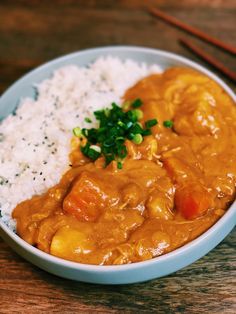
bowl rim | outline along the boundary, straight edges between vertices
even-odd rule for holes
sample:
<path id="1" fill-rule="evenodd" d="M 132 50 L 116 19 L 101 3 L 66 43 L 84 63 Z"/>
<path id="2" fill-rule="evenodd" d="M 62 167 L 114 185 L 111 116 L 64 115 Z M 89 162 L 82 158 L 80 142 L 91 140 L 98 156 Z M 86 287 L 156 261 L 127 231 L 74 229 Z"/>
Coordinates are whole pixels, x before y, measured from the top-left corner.
<path id="1" fill-rule="evenodd" d="M 85 264 L 71 261 L 48 254 L 29 244 L 12 231 L 0 218 L 0 228 L 13 240 L 24 249 L 30 253 L 42 259 L 55 264 L 76 270 L 81 271 L 81 270 L 93 272 L 109 272 L 141 268 L 144 266 L 149 266 L 167 261 L 174 260 L 179 256 L 187 254 L 191 250 L 198 247 L 205 240 L 211 235 L 216 233 L 229 221 L 234 220 L 234 227 L 236 223 L 236 199 L 231 205 L 223 216 L 207 230 L 202 234 L 193 240 L 178 248 L 170 252 L 160 256 L 155 257 L 149 260 L 129 264 L 117 265 L 97 265 Z M 128 46 L 118 45 L 120 46 L 108 46 L 84 49 L 84 50 L 74 52 L 58 57 L 39 66 L 30 71 L 21 77 L 14 83 L 0 96 L 0 104 L 5 95 L 9 93 L 21 81 L 29 77 L 33 74 L 41 70 L 47 69 L 47 67 L 53 64 L 59 64 L 74 57 L 78 56 L 78 58 L 89 53 L 100 53 L 107 54 L 111 50 L 115 52 L 123 51 L 132 52 L 136 51 L 146 53 L 152 53 L 168 59 L 169 58 L 181 62 L 185 65 L 200 71 L 200 72 L 205 74 L 219 84 L 232 99 L 236 102 L 236 96 L 231 88 L 227 86 L 223 80 L 203 66 L 187 58 L 175 53 L 153 48 L 126 45 Z M 125 59 L 132 59 L 132 57 L 128 57 Z"/>

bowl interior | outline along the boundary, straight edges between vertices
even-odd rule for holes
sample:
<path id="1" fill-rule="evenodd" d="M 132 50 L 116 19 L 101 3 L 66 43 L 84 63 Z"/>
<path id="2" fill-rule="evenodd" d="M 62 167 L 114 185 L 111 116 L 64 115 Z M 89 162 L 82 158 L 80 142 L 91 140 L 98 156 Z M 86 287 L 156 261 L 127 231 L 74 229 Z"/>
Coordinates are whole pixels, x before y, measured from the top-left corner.
<path id="1" fill-rule="evenodd" d="M 191 263 L 205 254 L 220 242 L 229 233 L 236 223 L 236 203 L 234 203 L 220 220 L 201 236 L 184 246 L 172 252 L 152 260 L 128 265 L 114 266 L 102 266 L 84 265 L 64 260 L 49 255 L 34 248 L 26 243 L 15 234 L 0 220 L 1 234 L 19 254 L 23 255 L 29 260 L 40 267 L 55 274 L 63 276 L 61 267 L 63 267 L 64 277 L 90 282 L 105 283 L 128 283 L 141 281 L 162 276 L 177 270 Z M 74 53 L 54 60 L 39 67 L 27 74 L 11 86 L 0 98 L 0 120 L 4 118 L 15 110 L 21 98 L 30 97 L 35 97 L 35 90 L 34 86 L 45 79 L 50 77 L 54 70 L 65 65 L 71 64 L 75 64 L 79 66 L 86 66 L 101 56 L 108 56 L 118 57 L 121 59 L 131 59 L 141 63 L 152 64 L 156 63 L 163 69 L 173 66 L 179 66 L 190 67 L 199 71 L 207 75 L 216 81 L 232 98 L 235 102 L 236 97 L 231 89 L 220 79 L 215 75 L 203 67 L 185 58 L 168 52 L 139 47 L 125 47 L 120 46 L 114 47 L 96 48 Z M 134 273 L 128 276 L 120 277 L 109 277 L 109 280 L 104 277 L 110 272 L 115 274 L 134 269 L 136 278 L 134 278 Z M 83 270 L 87 272 L 75 275 L 74 271 Z M 102 277 L 96 277 L 96 272 L 103 273 Z M 88 272 L 92 273 L 94 277 L 89 277 Z M 141 269 L 145 272 L 139 275 Z M 52 268 L 48 267 L 53 264 Z"/>

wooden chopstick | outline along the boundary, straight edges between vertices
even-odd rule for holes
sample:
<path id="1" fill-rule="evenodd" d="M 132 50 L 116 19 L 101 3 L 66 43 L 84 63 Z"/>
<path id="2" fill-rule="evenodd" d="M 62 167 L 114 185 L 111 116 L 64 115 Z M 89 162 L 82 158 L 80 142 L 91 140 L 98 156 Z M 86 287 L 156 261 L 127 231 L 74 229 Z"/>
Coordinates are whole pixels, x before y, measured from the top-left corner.
<path id="1" fill-rule="evenodd" d="M 212 56 L 206 53 L 200 48 L 194 45 L 189 41 L 185 39 L 179 39 L 180 43 L 182 44 L 199 57 L 214 67 L 218 70 L 223 74 L 234 82 L 236 82 L 236 73 L 230 70 L 224 66 L 224 64 L 217 60 Z"/>
<path id="2" fill-rule="evenodd" d="M 210 36 L 202 31 L 198 29 L 186 24 L 179 20 L 171 16 L 156 8 L 151 7 L 150 9 L 149 7 L 149 12 L 156 17 L 160 18 L 166 22 L 175 26 L 203 40 L 228 52 L 234 55 L 236 54 L 236 47 L 232 46 L 221 41 L 215 38 Z"/>

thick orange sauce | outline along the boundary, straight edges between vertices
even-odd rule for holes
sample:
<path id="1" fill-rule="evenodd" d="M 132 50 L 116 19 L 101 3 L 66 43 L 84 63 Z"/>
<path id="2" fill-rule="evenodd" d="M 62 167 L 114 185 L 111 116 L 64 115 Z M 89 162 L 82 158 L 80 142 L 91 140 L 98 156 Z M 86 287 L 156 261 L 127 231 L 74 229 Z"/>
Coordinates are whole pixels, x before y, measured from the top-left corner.
<path id="1" fill-rule="evenodd" d="M 103 265 L 132 263 L 149 259 L 171 251 L 195 238 L 206 230 L 221 217 L 235 198 L 236 172 L 236 108 L 230 97 L 214 82 L 207 77 L 193 70 L 182 68 L 170 68 L 162 74 L 147 77 L 128 90 L 124 96 L 124 100 L 142 99 L 143 103 L 142 109 L 144 113 L 143 121 L 155 118 L 160 122 L 153 129 L 153 134 L 145 138 L 142 144 L 136 145 L 127 140 L 128 155 L 121 170 L 117 169 L 115 161 L 104 169 L 102 158 L 92 163 L 82 156 L 75 140 L 71 155 L 72 167 L 62 178 L 60 182 L 43 195 L 34 197 L 19 204 L 12 214 L 17 222 L 17 233 L 29 243 L 50 254 L 82 263 Z M 174 128 L 165 128 L 162 122 L 166 120 L 173 120 Z"/>

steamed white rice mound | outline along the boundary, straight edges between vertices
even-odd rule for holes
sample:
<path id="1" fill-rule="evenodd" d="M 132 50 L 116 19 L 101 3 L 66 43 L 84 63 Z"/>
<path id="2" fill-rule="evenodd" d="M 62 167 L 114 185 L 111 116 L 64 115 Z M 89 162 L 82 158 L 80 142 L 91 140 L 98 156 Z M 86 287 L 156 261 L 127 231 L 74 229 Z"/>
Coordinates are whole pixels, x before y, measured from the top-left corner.
<path id="1" fill-rule="evenodd" d="M 15 115 L 11 115 L 1 122 L 0 127 L 0 207 L 1 219 L 14 231 L 15 223 L 11 216 L 12 212 L 16 205 L 22 201 L 30 198 L 34 195 L 44 193 L 49 188 L 58 183 L 62 176 L 69 167 L 68 155 L 70 151 L 70 142 L 72 135 L 72 129 L 77 126 L 88 127 L 97 126 L 92 112 L 110 106 L 113 101 L 120 104 L 125 91 L 143 77 L 153 73 L 160 73 L 161 69 L 156 65 L 149 66 L 129 60 L 123 61 L 115 57 L 98 58 L 90 67 L 80 67 L 73 65 L 63 67 L 54 72 L 51 78 L 45 80 L 37 86 L 37 99 L 26 98 L 21 100 Z M 89 124 L 84 121 L 87 116 L 94 122 Z"/>

